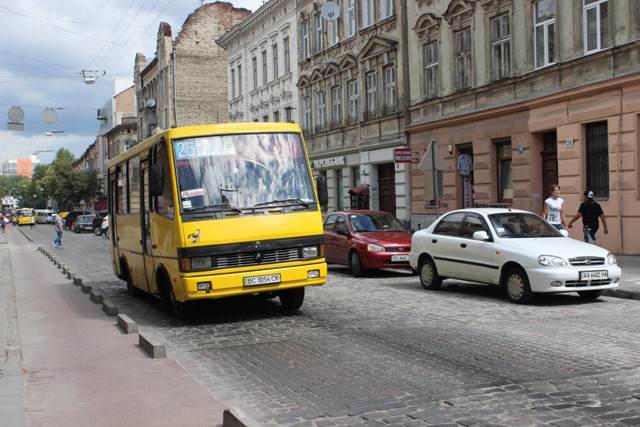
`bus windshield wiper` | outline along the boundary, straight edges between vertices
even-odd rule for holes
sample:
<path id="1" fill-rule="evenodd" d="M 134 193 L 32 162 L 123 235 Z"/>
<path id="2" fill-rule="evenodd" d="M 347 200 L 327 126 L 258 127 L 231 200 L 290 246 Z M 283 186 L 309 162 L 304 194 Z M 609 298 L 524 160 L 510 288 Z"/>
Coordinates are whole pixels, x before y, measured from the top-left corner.
<path id="1" fill-rule="evenodd" d="M 309 207 L 309 203 L 306 202 L 299 198 L 287 198 L 285 199 L 277 199 L 267 202 L 259 203 L 254 205 L 254 207 L 264 206 L 274 204 L 296 204 L 301 205 L 307 208 Z"/>
<path id="2" fill-rule="evenodd" d="M 243 212 L 241 209 L 232 205 L 224 203 L 226 204 L 217 204 L 207 205 L 190 209 L 187 211 L 190 212 L 202 211 L 213 210 L 218 212 L 221 211 L 228 211 L 230 210 L 239 213 Z"/>

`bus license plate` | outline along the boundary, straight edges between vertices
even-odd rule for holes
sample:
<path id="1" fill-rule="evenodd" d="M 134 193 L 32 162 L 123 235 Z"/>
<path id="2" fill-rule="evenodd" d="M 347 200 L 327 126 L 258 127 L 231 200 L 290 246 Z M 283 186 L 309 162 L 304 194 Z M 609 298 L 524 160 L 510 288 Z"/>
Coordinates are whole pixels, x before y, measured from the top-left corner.
<path id="1" fill-rule="evenodd" d="M 392 255 L 391 257 L 391 261 L 394 262 L 405 262 L 409 261 L 409 256 L 407 255 Z"/>
<path id="2" fill-rule="evenodd" d="M 243 278 L 243 286 L 256 286 L 268 284 L 275 284 L 281 282 L 281 274 L 269 274 L 271 275 L 266 275 L 246 277 Z"/>
<path id="3" fill-rule="evenodd" d="M 580 280 L 607 279 L 608 277 L 608 271 L 606 270 L 599 270 L 597 271 L 583 271 L 579 273 L 580 277 Z"/>

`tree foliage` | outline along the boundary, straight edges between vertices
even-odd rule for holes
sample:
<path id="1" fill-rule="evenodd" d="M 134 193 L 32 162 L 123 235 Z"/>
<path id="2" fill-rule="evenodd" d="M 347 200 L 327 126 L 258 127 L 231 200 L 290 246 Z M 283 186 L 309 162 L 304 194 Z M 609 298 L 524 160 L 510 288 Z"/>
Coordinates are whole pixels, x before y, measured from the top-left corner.
<path id="1" fill-rule="evenodd" d="M 51 165 L 37 165 L 34 169 L 32 179 L 22 176 L 0 176 L 0 189 L 4 196 L 11 195 L 21 200 L 20 204 L 24 207 L 47 208 L 47 198 L 53 198 L 58 202 L 58 207 L 61 211 L 70 210 L 81 206 L 83 200 L 87 206 L 91 200 L 101 196 L 102 180 L 95 170 L 73 170 L 73 164 L 76 160 L 74 155 L 67 149 L 62 148 L 57 151 L 56 156 Z"/>

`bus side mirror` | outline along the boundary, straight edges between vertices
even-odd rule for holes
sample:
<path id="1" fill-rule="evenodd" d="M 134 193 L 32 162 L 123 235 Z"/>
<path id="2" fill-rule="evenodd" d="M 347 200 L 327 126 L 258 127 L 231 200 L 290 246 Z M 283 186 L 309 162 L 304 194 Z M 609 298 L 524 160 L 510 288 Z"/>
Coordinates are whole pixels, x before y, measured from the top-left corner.
<path id="1" fill-rule="evenodd" d="M 157 196 L 162 195 L 164 187 L 164 173 L 162 165 L 155 164 L 151 166 L 150 170 L 149 185 L 150 192 L 152 196 Z"/>

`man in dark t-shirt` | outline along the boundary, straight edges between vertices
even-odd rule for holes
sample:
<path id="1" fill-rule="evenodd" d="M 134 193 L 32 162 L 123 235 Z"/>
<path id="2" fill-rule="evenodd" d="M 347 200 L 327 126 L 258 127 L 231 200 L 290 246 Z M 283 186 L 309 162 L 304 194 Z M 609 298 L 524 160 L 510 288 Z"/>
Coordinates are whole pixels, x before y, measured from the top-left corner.
<path id="1" fill-rule="evenodd" d="M 601 206 L 593 200 L 594 195 L 592 191 L 586 191 L 584 192 L 585 200 L 581 204 L 575 216 L 571 220 L 568 225 L 568 228 L 572 228 L 572 223 L 581 217 L 583 224 L 583 229 L 585 242 L 590 243 L 595 243 L 596 239 L 596 233 L 599 228 L 599 218 L 601 219 L 604 227 L 604 233 L 608 235 L 608 230 L 605 217 Z"/>

